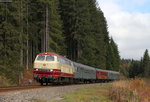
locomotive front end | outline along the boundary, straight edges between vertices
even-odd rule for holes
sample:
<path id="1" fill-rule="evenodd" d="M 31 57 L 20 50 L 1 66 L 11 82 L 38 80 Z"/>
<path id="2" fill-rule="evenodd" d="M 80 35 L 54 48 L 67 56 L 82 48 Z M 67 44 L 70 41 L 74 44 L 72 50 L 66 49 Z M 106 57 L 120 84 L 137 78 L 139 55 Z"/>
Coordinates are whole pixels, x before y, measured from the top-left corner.
<path id="1" fill-rule="evenodd" d="M 60 67 L 57 61 L 57 56 L 55 54 L 49 53 L 41 53 L 37 55 L 35 59 L 34 64 L 33 72 L 34 78 L 36 81 L 41 83 L 42 86 L 44 82 L 45 83 L 47 84 L 52 82 L 57 79 L 60 75 L 61 71 Z"/>

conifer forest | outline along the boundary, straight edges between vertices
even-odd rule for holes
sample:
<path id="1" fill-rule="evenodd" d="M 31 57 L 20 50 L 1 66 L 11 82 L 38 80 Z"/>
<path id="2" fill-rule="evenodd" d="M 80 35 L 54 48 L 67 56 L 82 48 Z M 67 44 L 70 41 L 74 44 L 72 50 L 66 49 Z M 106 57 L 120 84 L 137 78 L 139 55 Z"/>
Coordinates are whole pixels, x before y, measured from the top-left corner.
<path id="1" fill-rule="evenodd" d="M 4 76 L 13 81 L 16 82 L 19 77 L 23 71 L 27 70 L 32 69 L 33 65 L 32 65 L 35 58 L 36 54 L 43 52 L 52 52 L 57 53 L 70 59 L 76 62 L 102 69 L 106 69 L 110 70 L 119 71 L 120 69 L 120 58 L 117 44 L 115 42 L 112 37 L 109 36 L 107 22 L 104 16 L 103 12 L 100 7 L 98 7 L 96 0 L 12 0 L 12 2 L 0 2 L 0 75 Z"/>

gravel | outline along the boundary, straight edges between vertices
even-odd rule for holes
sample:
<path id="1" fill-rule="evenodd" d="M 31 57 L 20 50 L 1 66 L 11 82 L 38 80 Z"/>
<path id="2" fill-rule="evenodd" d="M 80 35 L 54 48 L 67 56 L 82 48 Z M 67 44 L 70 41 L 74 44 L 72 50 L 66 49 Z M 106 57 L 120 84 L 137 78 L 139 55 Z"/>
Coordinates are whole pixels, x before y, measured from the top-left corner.
<path id="1" fill-rule="evenodd" d="M 73 85 L 67 86 L 51 87 L 47 88 L 35 89 L 26 90 L 22 91 L 18 91 L 6 93 L 0 94 L 0 102 L 33 102 L 33 100 L 41 100 L 45 101 L 56 100 L 54 99 L 59 100 L 63 99 L 59 97 L 61 96 L 61 95 L 65 93 L 66 93 L 82 88 L 89 86 L 96 85 L 94 84 L 83 84 L 81 85 Z"/>

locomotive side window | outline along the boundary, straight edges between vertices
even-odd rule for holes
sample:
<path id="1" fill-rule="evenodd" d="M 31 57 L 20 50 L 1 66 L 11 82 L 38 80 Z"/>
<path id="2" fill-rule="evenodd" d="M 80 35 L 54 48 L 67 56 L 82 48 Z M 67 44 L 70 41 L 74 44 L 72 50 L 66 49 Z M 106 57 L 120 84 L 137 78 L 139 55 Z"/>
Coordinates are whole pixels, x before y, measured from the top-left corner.
<path id="1" fill-rule="evenodd" d="M 46 59 L 46 61 L 54 61 L 54 56 L 47 56 Z"/>
<path id="2" fill-rule="evenodd" d="M 43 56 L 39 55 L 37 58 L 37 60 L 42 61 L 45 59 L 45 56 Z"/>
<path id="3" fill-rule="evenodd" d="M 58 62 L 62 63 L 62 59 L 59 57 L 57 58 Z"/>

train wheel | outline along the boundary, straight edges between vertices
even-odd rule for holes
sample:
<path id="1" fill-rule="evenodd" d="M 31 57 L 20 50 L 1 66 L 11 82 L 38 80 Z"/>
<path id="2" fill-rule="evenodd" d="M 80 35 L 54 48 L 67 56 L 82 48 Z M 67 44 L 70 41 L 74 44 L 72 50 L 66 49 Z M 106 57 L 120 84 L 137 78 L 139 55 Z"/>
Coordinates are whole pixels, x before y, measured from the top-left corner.
<path id="1" fill-rule="evenodd" d="M 48 82 L 46 82 L 46 86 L 48 86 Z"/>
<path id="2" fill-rule="evenodd" d="M 40 86 L 43 86 L 43 82 L 39 83 L 42 85 Z"/>

